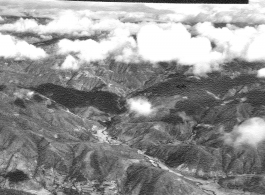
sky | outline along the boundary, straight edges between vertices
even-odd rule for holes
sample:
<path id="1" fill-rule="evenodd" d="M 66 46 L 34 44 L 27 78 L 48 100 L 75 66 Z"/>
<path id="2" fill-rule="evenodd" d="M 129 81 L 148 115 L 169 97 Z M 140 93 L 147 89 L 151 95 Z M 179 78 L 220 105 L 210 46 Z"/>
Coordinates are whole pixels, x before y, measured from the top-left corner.
<path id="1" fill-rule="evenodd" d="M 167 14 L 171 14 L 171 20 L 180 20 L 186 17 L 198 16 L 200 14 L 208 17 L 201 18 L 205 20 L 215 16 L 213 15 L 221 15 L 221 16 L 225 14 L 229 17 L 238 16 L 244 17 L 248 17 L 248 13 L 249 14 L 257 16 L 262 17 L 261 15 L 265 12 L 265 2 L 261 0 L 250 0 L 248 4 L 244 4 L 240 5 L 236 4 L 185 4 L 149 3 L 129 3 L 95 2 L 86 2 L 50 0 L 25 0 L 21 1 L 17 0 L 0 0 L 1 13 L 8 14 L 23 11 L 36 12 L 42 10 L 43 14 L 49 9 L 51 13 L 54 10 L 60 10 L 64 9 L 79 10 L 104 11 L 114 11 L 137 12 L 152 13 L 160 15 Z"/>
<path id="2" fill-rule="evenodd" d="M 1 4 L 0 5 L 1 10 L 1 14 L 10 14 L 15 15 L 13 14 L 21 15 L 22 11 L 27 11 L 33 14 L 45 14 L 59 12 L 57 11 L 68 9 L 75 11 L 83 10 L 98 11 L 114 11 L 133 12 L 156 13 L 160 14 L 161 13 L 173 13 L 173 11 L 171 10 L 156 9 L 142 3 L 123 3 L 101 2 L 88 2 L 76 1 L 72 2 L 70 1 L 48 0 L 36 0 L 38 1 L 30 0 L 26 0 L 22 1 L 16 0 L 0 0 Z"/>

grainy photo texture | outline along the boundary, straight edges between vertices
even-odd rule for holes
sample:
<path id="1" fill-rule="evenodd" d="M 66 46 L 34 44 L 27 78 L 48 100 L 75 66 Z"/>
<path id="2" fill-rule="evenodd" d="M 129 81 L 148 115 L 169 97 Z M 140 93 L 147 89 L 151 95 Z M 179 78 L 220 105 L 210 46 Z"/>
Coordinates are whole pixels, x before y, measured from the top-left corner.
<path id="1" fill-rule="evenodd" d="M 265 1 L 252 0 L 247 4 L 220 4 L 140 3 L 67 1 L 45 0 L 0 0 L 0 195 L 256 195 L 265 194 Z"/>

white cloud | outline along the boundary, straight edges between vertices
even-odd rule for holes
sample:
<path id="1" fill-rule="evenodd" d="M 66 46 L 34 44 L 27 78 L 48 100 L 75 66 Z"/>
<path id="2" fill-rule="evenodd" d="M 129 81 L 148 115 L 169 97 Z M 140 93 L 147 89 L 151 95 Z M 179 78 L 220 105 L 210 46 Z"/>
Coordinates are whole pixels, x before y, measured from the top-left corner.
<path id="1" fill-rule="evenodd" d="M 105 58 L 106 58 L 106 50 L 105 52 L 103 47 L 101 50 L 100 44 L 97 42 L 91 39 L 90 39 L 83 41 L 75 40 L 77 41 L 73 41 L 66 39 L 62 39 L 58 44 L 59 49 L 59 53 L 63 54 L 67 54 L 71 52 L 77 53 L 77 54 L 81 60 L 82 59 L 88 62 L 92 61 L 101 60 Z"/>
<path id="2" fill-rule="evenodd" d="M 81 34 L 85 32 L 86 35 L 90 35 L 90 30 L 93 23 L 90 19 L 86 17 L 82 17 L 74 12 L 72 11 L 63 11 L 65 12 L 60 12 L 56 18 L 47 24 L 45 25 L 38 24 L 36 20 L 32 19 L 25 19 L 21 18 L 14 23 L 8 24 L 4 24 L 0 26 L 0 30 L 5 31 L 27 32 L 32 32 L 40 34 L 49 34 L 53 33 L 62 34 L 68 34 L 81 33 Z"/>
<path id="3" fill-rule="evenodd" d="M 139 29 L 139 25 L 138 24 L 130 23 L 124 23 L 117 19 L 112 19 L 104 18 L 97 22 L 93 22 L 95 23 L 91 26 L 91 30 L 94 32 L 100 31 L 104 31 L 111 32 L 117 29 L 129 30 L 127 31 L 130 32 L 130 34 L 135 34 L 137 33 Z"/>
<path id="4" fill-rule="evenodd" d="M 58 44 L 58 52 L 61 54 L 67 54 L 72 52 L 77 54 L 80 59 L 87 62 L 103 60 L 110 56 L 115 56 L 119 61 L 123 61 L 128 62 L 136 60 L 137 58 L 133 58 L 135 52 L 131 51 L 136 49 L 136 43 L 133 38 L 129 36 L 130 34 L 127 30 L 117 29 L 110 35 L 110 37 L 99 42 L 90 39 L 82 41 L 77 40 L 73 41 L 66 39 L 61 40 Z"/>
<path id="5" fill-rule="evenodd" d="M 9 58 L 28 58 L 34 60 L 35 60 L 46 57 L 47 55 L 45 51 L 43 49 L 35 47 L 36 46 L 26 43 L 28 42 L 18 40 L 13 37 L 9 35 L 4 35 L 0 34 L 0 57 Z"/>
<path id="6" fill-rule="evenodd" d="M 4 21 L 4 18 L 0 16 L 0 21 Z"/>
<path id="7" fill-rule="evenodd" d="M 32 19 L 25 19 L 21 18 L 14 23 L 0 25 L 0 30 L 3 31 L 27 32 L 31 32 L 41 34 L 50 34 L 54 33 L 59 34 L 63 34 L 87 36 L 93 35 L 98 32 L 111 32 L 119 28 L 129 30 L 131 34 L 135 34 L 139 28 L 139 24 L 129 23 L 124 23 L 117 19 L 109 17 L 104 16 L 103 18 L 99 18 L 99 20 L 93 20 L 94 16 L 93 18 L 89 11 L 76 11 L 76 12 L 69 10 L 59 12 L 57 16 L 50 22 L 45 25 L 38 24 L 36 20 Z"/>
<path id="8" fill-rule="evenodd" d="M 141 28 L 137 36 L 138 48 L 139 54 L 146 60 L 153 62 L 166 61 L 170 61 L 175 60 L 184 65 L 194 65 L 194 69 L 195 73 L 199 73 L 211 71 L 213 67 L 217 68 L 219 67 L 215 66 L 223 60 L 222 54 L 217 51 L 212 51 L 211 42 L 207 38 L 203 37 L 191 37 L 191 34 L 187 30 L 185 26 L 179 23 L 177 24 L 172 24 L 168 27 L 164 29 L 155 24 L 149 24 Z"/>
<path id="9" fill-rule="evenodd" d="M 227 61 L 237 58 L 251 62 L 256 61 L 265 61 L 265 53 L 263 52 L 265 49 L 265 25 L 260 25 L 256 27 L 251 27 L 247 26 L 243 28 L 237 28 L 228 24 L 228 27 L 219 28 L 215 28 L 209 21 L 204 23 L 198 23 L 194 28 L 198 34 L 207 38 L 215 43 L 217 47 L 216 46 L 215 50 L 223 53 L 226 60 Z"/>
<path id="10" fill-rule="evenodd" d="M 253 61 L 265 61 L 265 33 L 261 33 L 263 34 L 258 35 L 253 38 L 253 40 L 249 46 L 246 54 L 246 58 L 247 60 L 252 62 Z"/>
<path id="11" fill-rule="evenodd" d="M 60 68 L 64 70 L 70 69 L 73 70 L 77 70 L 79 69 L 79 65 L 78 60 L 73 57 L 72 55 L 68 55 L 62 64 Z"/>
<path id="12" fill-rule="evenodd" d="M 265 23 L 265 8 L 264 10 L 265 5 L 264 1 L 259 0 L 259 1 L 250 0 L 249 4 L 243 5 L 245 4 L 236 4 L 238 5 L 228 4 L 218 5 L 194 4 L 190 5 L 186 4 L 155 4 L 149 3 L 145 5 L 153 8 L 159 10 L 171 10 L 176 13 L 163 14 L 159 15 L 159 20 L 163 21 L 184 22 L 189 22 L 194 23 L 207 21 L 217 23 L 234 23 L 239 22 L 251 24 L 258 24 Z"/>
<path id="13" fill-rule="evenodd" d="M 72 11 L 64 11 L 66 12 L 61 12 L 58 17 L 46 25 L 39 25 L 39 33 L 43 34 L 48 33 L 68 34 L 79 33 L 85 32 L 86 36 L 90 34 L 90 25 L 91 27 L 93 23 L 92 22 L 89 18 L 85 17 L 78 17 L 80 16 Z"/>
<path id="14" fill-rule="evenodd" d="M 164 30 L 155 24 L 151 24 L 142 27 L 137 35 L 138 49 L 140 54 L 144 59 L 149 60 L 154 62 L 159 61 L 167 61 L 174 60 L 177 58 L 177 54 L 179 53 L 181 49 L 180 45 L 184 45 L 185 42 L 190 39 L 191 36 L 183 25 L 181 24 L 174 25 L 172 29 L 166 30 Z"/>
<path id="15" fill-rule="evenodd" d="M 234 145 L 235 147 L 239 146 L 243 144 L 247 144 L 254 147 L 257 147 L 258 144 L 265 140 L 265 122 L 263 118 L 255 117 L 254 117 L 245 121 L 241 124 L 239 126 L 235 126 L 232 132 L 230 133 L 225 134 L 224 139 L 225 139 L 225 143 Z"/>
<path id="16" fill-rule="evenodd" d="M 1 25 L 0 28 L 0 30 L 4 31 L 8 31 L 23 32 L 34 32 L 39 29 L 39 24 L 33 19 L 25 19 L 21 18 L 14 23 L 9 24 L 9 23 Z"/>
<path id="17" fill-rule="evenodd" d="M 147 100 L 142 98 L 130 98 L 132 99 L 128 99 L 127 102 L 129 106 L 129 110 L 132 112 L 134 112 L 139 115 L 148 116 L 154 112 L 154 108 L 152 108 L 152 104 Z"/>
<path id="18" fill-rule="evenodd" d="M 264 77 L 265 77 L 265 68 L 261 68 L 263 69 L 259 69 L 257 73 L 257 77 L 261 77 L 259 78 Z"/>
<path id="19" fill-rule="evenodd" d="M 139 63 L 140 61 L 139 56 L 138 56 L 136 51 L 133 49 L 129 47 L 126 47 L 122 49 L 120 53 L 115 56 L 114 59 L 119 62 L 130 63 L 134 62 L 135 63 Z"/>
<path id="20" fill-rule="evenodd" d="M 64 54 L 75 53 L 77 57 L 84 61 L 88 62 L 106 59 L 111 56 L 115 60 L 127 63 L 132 62 L 140 62 L 140 60 L 145 60 L 153 62 L 166 61 L 176 61 L 182 65 L 193 65 L 193 74 L 201 74 L 220 69 L 222 63 L 230 61 L 237 58 L 251 62 L 258 61 L 265 61 L 265 56 L 263 52 L 265 49 L 265 25 L 248 26 L 240 28 L 230 24 L 223 28 L 215 28 L 212 23 L 219 22 L 240 22 L 252 24 L 258 24 L 265 23 L 265 3 L 260 1 L 252 1 L 249 5 L 201 5 L 197 4 L 191 5 L 171 4 L 173 5 L 161 4 L 146 4 L 138 5 L 137 11 L 128 9 L 132 5 L 128 5 L 119 4 L 119 8 L 116 9 L 114 5 L 109 9 L 94 9 L 90 10 L 74 11 L 75 8 L 62 11 L 59 10 L 52 21 L 44 25 L 40 24 L 34 19 L 20 19 L 13 23 L 0 25 L 0 31 L 31 32 L 37 33 L 43 37 L 49 37 L 52 33 L 80 36 L 90 36 L 107 32 L 107 38 L 97 41 L 91 40 L 79 41 L 61 40 L 58 45 L 59 47 L 59 53 Z M 186 26 L 180 23 L 172 23 L 168 21 L 181 22 L 203 22 L 193 26 Z M 130 35 L 137 34 L 137 44 Z M 47 8 L 41 11 L 36 8 L 32 12 L 37 12 L 44 13 Z M 148 17 L 153 23 L 146 24 L 145 17 Z M 143 21 L 139 24 L 121 21 L 135 21 Z M 167 22 L 163 24 L 154 23 L 160 20 Z M 163 9 L 173 10 L 171 14 Z M 92 5 L 100 8 L 99 4 L 95 3 Z M 215 43 L 216 47 L 212 48 L 211 42 Z M 195 33 L 196 37 L 192 37 L 190 33 Z"/>

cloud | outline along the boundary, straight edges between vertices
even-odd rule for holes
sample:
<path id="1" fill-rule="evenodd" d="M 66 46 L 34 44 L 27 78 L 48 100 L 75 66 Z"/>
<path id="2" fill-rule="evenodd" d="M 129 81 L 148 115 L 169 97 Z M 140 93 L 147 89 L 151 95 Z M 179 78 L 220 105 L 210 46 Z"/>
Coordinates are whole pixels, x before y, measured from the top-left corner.
<path id="1" fill-rule="evenodd" d="M 139 24 L 129 23 L 124 23 L 117 19 L 109 17 L 104 16 L 100 19 L 100 15 L 97 20 L 95 20 L 96 16 L 94 16 L 88 11 L 80 11 L 74 12 L 70 10 L 59 12 L 57 16 L 53 20 L 48 23 L 44 25 L 38 24 L 36 20 L 32 19 L 27 19 L 21 18 L 15 22 L 10 24 L 6 24 L 0 25 L 0 30 L 3 31 L 27 32 L 31 32 L 39 34 L 66 34 L 78 36 L 89 36 L 93 35 L 97 33 L 106 32 L 111 32 L 115 30 L 120 28 L 129 30 L 131 34 L 135 34 L 139 28 Z M 96 11 L 93 15 L 97 15 Z"/>
<path id="2" fill-rule="evenodd" d="M 89 18 L 85 17 L 78 17 L 80 16 L 72 11 L 64 11 L 66 12 L 61 12 L 59 16 L 50 22 L 46 25 L 39 25 L 38 33 L 45 34 L 49 33 L 66 34 L 71 34 L 80 33 L 85 35 L 89 35 L 90 33 L 90 25 L 91 27 L 93 23 L 92 22 Z"/>
<path id="3" fill-rule="evenodd" d="M 14 23 L 1 25 L 0 30 L 5 31 L 26 32 L 31 32 L 39 34 L 50 34 L 54 33 L 59 34 L 74 34 L 79 33 L 87 35 L 91 34 L 90 33 L 90 26 L 92 26 L 92 22 L 89 18 L 85 17 L 81 17 L 77 14 L 72 11 L 63 11 L 65 12 L 60 12 L 58 16 L 53 20 L 47 24 L 45 25 L 38 24 L 36 20 L 32 19 L 27 19 L 21 18 Z"/>
<path id="4" fill-rule="evenodd" d="M 141 98 L 131 98 L 127 100 L 128 106 L 129 104 L 129 109 L 131 112 L 135 112 L 136 114 L 144 116 L 148 116 L 154 112 L 154 107 L 153 109 L 151 104 L 148 100 Z"/>
<path id="5" fill-rule="evenodd" d="M 9 35 L 4 35 L 0 34 L 0 57 L 9 58 L 28 58 L 34 60 L 35 60 L 46 57 L 47 55 L 45 51 L 43 49 L 35 47 L 36 46 L 26 43 L 28 42 L 18 40 L 13 37 Z"/>
<path id="6" fill-rule="evenodd" d="M 256 32 L 255 31 L 255 30 L 256 29 L 247 27 L 245 31 L 243 30 L 245 29 L 234 30 L 230 30 L 230 29 L 226 27 L 222 28 L 215 28 L 212 23 L 208 22 L 203 22 L 205 23 L 198 23 L 194 28 L 197 32 L 200 35 L 206 37 L 210 40 L 214 42 L 216 45 L 216 50 L 217 50 L 226 54 L 226 58 L 234 59 L 232 58 L 234 58 L 243 56 L 244 52 L 249 41 L 249 34 L 245 32 L 252 30 L 255 32 L 251 32 L 250 31 L 250 35 Z"/>
<path id="7" fill-rule="evenodd" d="M 0 16 L 0 21 L 4 21 L 4 18 Z"/>
<path id="8" fill-rule="evenodd" d="M 9 24 L 9 23 L 1 25 L 0 28 L 0 30 L 4 31 L 8 31 L 23 32 L 34 32 L 39 29 L 39 25 L 36 20 L 32 19 L 26 19 L 20 18 L 14 23 Z"/>
<path id="9" fill-rule="evenodd" d="M 195 73 L 207 72 L 212 70 L 214 68 L 218 68 L 218 64 L 223 61 L 222 53 L 216 51 L 212 51 L 211 42 L 207 38 L 199 36 L 197 37 L 191 37 L 191 35 L 183 24 L 179 23 L 177 24 L 173 24 L 168 27 L 164 29 L 156 24 L 149 24 L 142 27 L 137 35 L 138 51 L 141 56 L 146 60 L 153 62 L 166 61 L 177 61 L 183 65 L 194 65 L 194 69 Z"/>
<path id="10" fill-rule="evenodd" d="M 190 23 L 207 22 L 205 21 L 216 23 L 241 23 L 256 24 L 260 24 L 265 23 L 265 8 L 264 10 L 265 5 L 264 1 L 258 0 L 260 1 L 250 0 L 249 4 L 245 5 L 241 4 L 241 5 L 226 4 L 222 5 L 198 4 L 187 5 L 183 4 L 155 4 L 149 3 L 145 5 L 153 8 L 159 10 L 171 10 L 176 13 L 162 14 L 158 16 L 159 20 L 167 22 L 181 22 Z"/>
<path id="11" fill-rule="evenodd" d="M 133 58 L 135 53 L 132 51 L 136 49 L 136 44 L 135 40 L 131 37 L 129 32 L 125 30 L 120 29 L 116 29 L 108 38 L 98 42 L 91 39 L 86 40 L 82 41 L 78 40 L 73 41 L 66 39 L 61 40 L 58 44 L 58 53 L 62 54 L 75 53 L 82 61 L 89 62 L 103 60 L 110 56 L 116 57 L 116 60 L 128 62 L 136 60 L 137 58 Z"/>
<path id="12" fill-rule="evenodd" d="M 77 41 L 72 41 L 67 39 L 63 39 L 58 43 L 59 51 L 57 51 L 61 54 L 65 54 L 72 53 L 70 52 L 76 53 L 77 56 L 84 61 L 88 62 L 102 60 L 106 58 L 107 56 L 107 48 L 103 48 L 99 43 L 91 39 L 90 39 L 83 41 L 75 40 Z"/>
<path id="13" fill-rule="evenodd" d="M 251 62 L 258 61 L 265 61 L 265 55 L 263 52 L 265 49 L 265 25 L 260 25 L 256 27 L 251 27 L 247 26 L 243 28 L 239 28 L 231 25 L 227 25 L 227 27 L 219 28 L 215 28 L 212 23 L 205 22 L 203 23 L 198 23 L 194 28 L 197 33 L 198 34 L 207 38 L 212 41 L 216 44 L 215 50 L 220 52 L 224 54 L 224 58 L 228 61 L 238 58 L 247 61 Z"/>
<path id="14" fill-rule="evenodd" d="M 255 117 L 254 117 L 245 121 L 241 124 L 239 126 L 235 126 L 232 132 L 230 133 L 225 134 L 224 138 L 226 144 L 231 144 L 237 147 L 243 144 L 247 144 L 254 147 L 257 147 L 258 144 L 265 140 L 265 122 L 263 118 Z"/>
<path id="15" fill-rule="evenodd" d="M 257 73 L 257 77 L 261 77 L 259 78 L 265 77 L 265 68 L 261 68 L 263 69 L 259 69 Z"/>
<path id="16" fill-rule="evenodd" d="M 246 60 L 251 62 L 256 61 L 265 61 L 265 53 L 264 55 L 265 47 L 265 32 L 263 32 L 263 33 L 254 37 L 252 41 L 248 47 L 248 49 L 246 53 Z"/>
<path id="17" fill-rule="evenodd" d="M 11 24 L 4 24 L 0 25 L 0 31 L 31 32 L 39 34 L 42 37 L 48 37 L 54 34 L 80 36 L 86 36 L 103 35 L 98 37 L 98 41 L 90 39 L 82 41 L 77 40 L 73 41 L 66 39 L 60 41 L 58 45 L 58 53 L 67 55 L 73 53 L 83 62 L 89 62 L 103 60 L 110 57 L 116 61 L 128 63 L 132 62 L 149 61 L 153 63 L 164 61 L 176 61 L 180 65 L 185 65 L 192 66 L 193 74 L 202 74 L 216 70 L 222 69 L 222 64 L 238 58 L 250 62 L 261 61 L 265 61 L 265 56 L 262 51 L 265 49 L 265 25 L 261 25 L 265 22 L 265 3 L 252 1 L 250 5 L 224 5 L 220 6 L 210 5 L 186 5 L 148 4 L 138 5 L 137 12 L 129 9 L 130 6 L 119 4 L 119 9 L 115 10 L 113 5 L 110 10 L 99 9 L 94 11 L 89 10 L 73 11 L 75 8 L 58 12 L 51 21 L 46 24 L 39 24 L 35 19 L 24 19 L 22 18 Z M 240 28 L 235 25 L 228 24 L 222 28 L 216 28 L 214 22 L 240 22 L 259 25 L 247 26 Z M 192 23 L 191 27 L 177 22 Z M 137 43 L 131 36 L 137 34 Z M 148 17 L 152 23 L 147 23 L 145 17 Z M 162 11 L 166 9 L 171 10 L 171 13 L 167 11 Z M 162 20 L 164 24 L 156 23 Z M 100 5 L 94 2 L 93 6 Z M 142 23 L 132 23 L 134 21 L 140 22 Z"/>
<path id="18" fill-rule="evenodd" d="M 63 63 L 62 63 L 60 68 L 63 70 L 71 69 L 72 70 L 78 70 L 79 68 L 79 64 L 78 60 L 71 55 L 67 55 L 67 56 Z"/>

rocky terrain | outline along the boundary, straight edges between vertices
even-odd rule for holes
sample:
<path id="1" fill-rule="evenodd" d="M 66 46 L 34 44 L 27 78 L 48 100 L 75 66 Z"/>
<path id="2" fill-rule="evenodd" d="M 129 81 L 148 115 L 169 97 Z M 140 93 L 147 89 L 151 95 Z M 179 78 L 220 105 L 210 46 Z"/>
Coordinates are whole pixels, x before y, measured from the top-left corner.
<path id="1" fill-rule="evenodd" d="M 62 70 L 58 68 L 63 61 L 63 56 L 58 55 L 36 61 L 25 59 L 0 59 L 0 194 L 7 195 L 128 195 L 184 195 L 265 194 L 265 142 L 248 133 L 251 139 L 243 142 L 237 140 L 240 133 L 234 129 L 252 120 L 265 120 L 265 80 L 256 76 L 257 70 L 264 66 L 260 63 L 249 63 L 238 60 L 223 65 L 223 71 L 210 73 L 200 78 L 190 73 L 189 66 L 178 66 L 175 62 L 154 64 L 148 63 L 124 63 L 109 59 L 100 63 L 92 63 L 77 70 Z M 127 100 L 143 98 L 152 105 L 153 111 L 149 116 L 143 116 L 131 111 Z M 37 37 L 32 43 L 50 53 L 54 52 L 57 42 L 64 37 L 42 40 Z M 24 39 L 33 35 L 18 33 Z"/>

